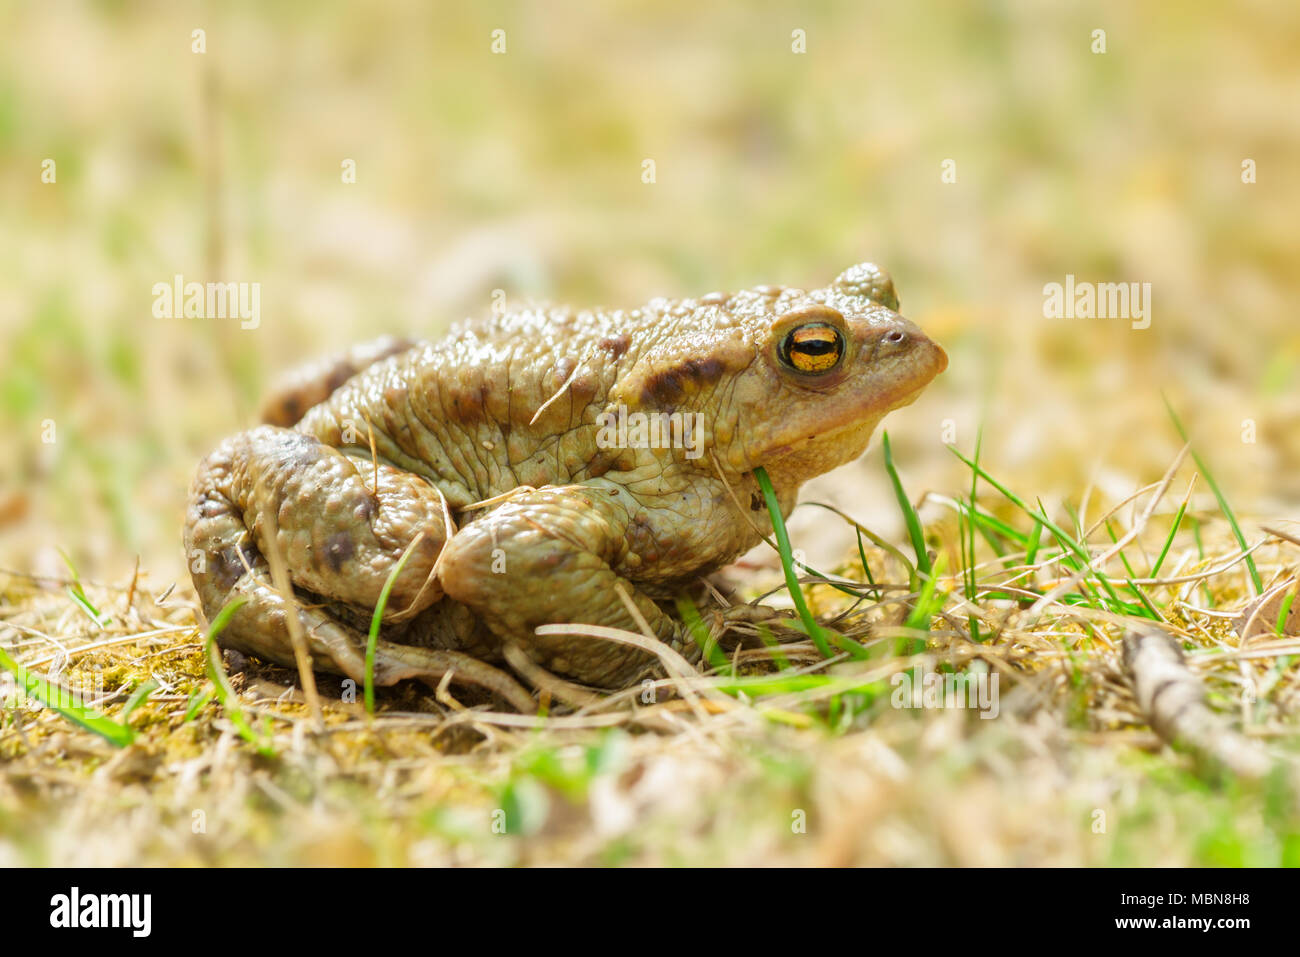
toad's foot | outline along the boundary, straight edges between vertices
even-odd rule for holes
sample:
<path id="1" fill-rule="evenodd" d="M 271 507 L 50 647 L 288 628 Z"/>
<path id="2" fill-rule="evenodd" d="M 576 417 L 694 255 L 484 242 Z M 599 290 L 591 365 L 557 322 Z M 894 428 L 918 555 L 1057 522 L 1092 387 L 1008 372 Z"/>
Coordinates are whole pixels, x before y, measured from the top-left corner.
<path id="1" fill-rule="evenodd" d="M 597 687 L 623 687 L 655 660 L 640 649 L 581 634 L 581 624 L 606 626 L 642 634 L 641 620 L 659 640 L 681 649 L 681 627 L 624 574 L 640 560 L 628 543 L 633 523 L 628 496 L 600 486 L 574 485 L 539 489 L 521 494 L 465 527 L 448 542 L 439 567 L 439 581 L 448 596 L 472 608 L 502 640 L 516 642 L 529 657 L 547 669 Z M 575 624 L 574 635 L 536 635 L 535 627 L 545 624 Z M 637 608 L 637 617 L 628 610 L 624 595 Z"/>

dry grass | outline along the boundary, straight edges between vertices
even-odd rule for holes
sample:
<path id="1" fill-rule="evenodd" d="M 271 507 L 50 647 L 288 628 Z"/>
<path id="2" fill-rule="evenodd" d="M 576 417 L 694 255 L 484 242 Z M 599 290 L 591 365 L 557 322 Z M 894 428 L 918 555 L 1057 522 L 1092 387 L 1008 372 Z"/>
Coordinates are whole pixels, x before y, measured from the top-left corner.
<path id="1" fill-rule="evenodd" d="M 859 604 L 821 585 L 812 594 L 823 623 L 872 650 L 864 660 L 822 659 L 810 641 L 780 620 L 766 623 L 780 643 L 781 670 L 753 624 L 732 624 L 717 636 L 735 675 L 674 667 L 648 698 L 642 686 L 578 708 L 543 693 L 544 717 L 504 713 L 451 687 L 383 689 L 376 717 L 340 699 L 337 679 L 322 679 L 326 731 L 316 734 L 292 672 L 241 660 L 232 681 L 267 754 L 241 739 L 225 708 L 212 700 L 186 721 L 187 705 L 209 687 L 194 610 L 180 587 L 161 602 L 148 584 L 84 585 L 87 599 L 114 621 L 101 629 L 66 594 L 70 583 L 5 574 L 0 631 L 25 662 L 75 688 L 102 682 L 102 711 L 116 717 L 134 688 L 152 679 L 160 687 L 129 719 L 139 738 L 121 751 L 48 709 L 9 711 L 1 732 L 0 851 L 9 863 L 174 864 L 303 863 L 338 864 L 676 863 L 775 864 L 1067 864 L 1300 863 L 1300 802 L 1285 775 L 1257 784 L 1196 777 L 1198 770 L 1147 731 L 1118 660 L 1125 618 L 1091 607 L 963 599 L 961 577 L 944 579 L 945 608 L 932 620 L 925 654 L 897 657 L 891 650 L 915 596 L 895 575 L 897 560 L 873 547 L 865 552 L 888 599 Z M 1204 558 L 1186 533 L 1171 550 L 1165 574 L 1144 589 L 1161 603 L 1215 703 L 1289 768 L 1300 700 L 1300 636 L 1259 634 L 1243 645 L 1228 614 L 1248 602 L 1250 578 L 1224 523 L 1193 508 L 1188 514 L 1203 519 Z M 893 708 L 891 676 L 916 666 L 998 675 L 997 720 L 982 720 L 977 710 Z M 1272 537 L 1251 553 L 1266 584 L 1295 576 L 1297 545 Z M 1057 579 L 1049 561 L 1020 583 L 1041 596 Z M 956 547 L 954 522 L 927 528 L 939 554 Z M 1009 575 L 988 561 L 979 577 L 979 591 L 1003 589 Z M 801 689 L 793 682 L 811 674 L 830 680 Z M 991 639 L 972 642 L 971 615 Z M 790 680 L 787 688 L 763 686 L 763 675 Z"/>

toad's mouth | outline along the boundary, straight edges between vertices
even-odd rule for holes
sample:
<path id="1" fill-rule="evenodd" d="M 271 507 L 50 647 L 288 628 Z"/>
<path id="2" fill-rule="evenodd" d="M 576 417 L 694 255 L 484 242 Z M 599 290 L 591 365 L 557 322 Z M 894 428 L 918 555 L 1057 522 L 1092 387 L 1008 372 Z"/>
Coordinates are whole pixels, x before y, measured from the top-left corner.
<path id="1" fill-rule="evenodd" d="M 891 406 L 891 411 L 895 409 L 902 408 L 911 405 L 917 400 L 928 385 L 928 382 L 915 388 L 905 394 Z"/>
<path id="2" fill-rule="evenodd" d="M 855 438 L 860 439 L 863 447 L 884 413 L 870 418 L 856 417 L 842 424 L 826 425 L 812 432 L 771 445 L 760 456 L 760 460 L 771 462 L 798 455 L 814 447 L 821 446 L 847 446 L 852 444 Z"/>
<path id="3" fill-rule="evenodd" d="M 796 457 L 814 447 L 842 447 L 853 459 L 862 452 L 878 424 L 888 413 L 914 403 L 929 384 L 928 380 L 881 401 L 879 393 L 872 396 L 870 403 L 865 405 L 854 405 L 838 414 L 829 414 L 814 430 L 780 437 L 759 454 L 760 461 L 773 461 L 788 457 Z"/>

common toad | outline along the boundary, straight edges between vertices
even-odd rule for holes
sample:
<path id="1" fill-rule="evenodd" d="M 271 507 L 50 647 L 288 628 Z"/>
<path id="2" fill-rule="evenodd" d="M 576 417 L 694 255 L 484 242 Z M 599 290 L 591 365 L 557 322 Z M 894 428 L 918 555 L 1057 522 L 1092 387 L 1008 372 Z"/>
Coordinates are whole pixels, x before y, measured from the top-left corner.
<path id="1" fill-rule="evenodd" d="M 419 533 L 424 534 L 392 587 L 374 663 L 377 685 L 416 677 L 435 684 L 444 675 L 492 689 L 521 710 L 534 705 L 528 693 L 497 664 L 511 643 L 550 672 L 603 688 L 624 686 L 653 662 L 644 650 L 587 636 L 534 634 L 541 623 L 586 623 L 640 631 L 627 600 L 658 638 L 679 648 L 693 644 L 662 602 L 753 546 L 771 526 L 752 470 L 764 466 L 788 515 L 802 482 L 860 456 L 881 417 L 912 400 L 948 363 L 944 351 L 900 315 L 892 281 L 881 269 L 866 263 L 853 266 L 825 287 L 807 291 L 771 286 L 677 301 L 658 299 L 630 312 L 530 307 L 464 325 L 436 343 L 381 341 L 293 376 L 265 407 L 265 424 L 227 439 L 201 463 L 192 486 L 184 534 L 195 587 L 209 619 L 237 595 L 246 599 L 219 637 L 222 645 L 292 667 L 295 660 L 286 614 L 297 615 L 315 668 L 363 680 L 366 625 L 393 566 Z M 272 532 L 297 594 L 288 605 L 273 585 L 266 550 Z"/>

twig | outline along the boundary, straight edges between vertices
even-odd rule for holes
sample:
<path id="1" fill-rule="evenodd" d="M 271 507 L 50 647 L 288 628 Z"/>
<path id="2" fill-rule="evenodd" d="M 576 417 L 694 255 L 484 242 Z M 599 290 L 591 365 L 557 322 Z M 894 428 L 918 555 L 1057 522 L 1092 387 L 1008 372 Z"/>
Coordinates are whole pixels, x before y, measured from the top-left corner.
<path id="1" fill-rule="evenodd" d="M 1123 662 L 1132 680 L 1138 706 L 1152 728 L 1165 741 L 1175 748 L 1190 753 L 1197 759 L 1246 779 L 1258 779 L 1267 775 L 1273 767 L 1273 761 L 1256 743 L 1228 726 L 1207 704 L 1204 687 L 1186 665 L 1182 650 L 1170 636 L 1156 629 L 1142 627 L 1130 629 L 1123 640 Z"/>

